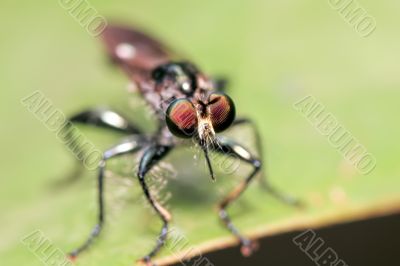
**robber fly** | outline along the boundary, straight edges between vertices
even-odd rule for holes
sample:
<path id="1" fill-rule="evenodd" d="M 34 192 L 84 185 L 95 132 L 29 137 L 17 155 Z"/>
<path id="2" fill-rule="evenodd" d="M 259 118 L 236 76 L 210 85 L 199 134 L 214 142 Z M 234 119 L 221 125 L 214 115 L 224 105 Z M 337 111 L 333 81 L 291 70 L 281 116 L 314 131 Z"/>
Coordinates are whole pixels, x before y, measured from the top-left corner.
<path id="1" fill-rule="evenodd" d="M 255 246 L 253 242 L 239 233 L 233 224 L 226 210 L 229 205 L 239 197 L 260 170 L 262 164 L 260 159 L 236 141 L 216 134 L 231 128 L 246 124 L 253 125 L 250 119 L 237 119 L 234 102 L 224 91 L 226 83 L 222 80 L 217 80 L 210 78 L 199 70 L 195 65 L 187 61 L 179 61 L 173 52 L 160 42 L 137 30 L 114 25 L 109 25 L 104 31 L 101 36 L 107 52 L 113 62 L 125 72 L 149 106 L 153 109 L 158 120 L 158 128 L 154 134 L 145 134 L 134 124 L 122 115 L 108 108 L 93 108 L 77 114 L 69 118 L 70 122 L 87 124 L 126 134 L 127 138 L 104 152 L 103 157 L 99 164 L 98 183 L 98 204 L 99 208 L 98 221 L 85 243 L 70 253 L 72 259 L 76 258 L 80 253 L 87 249 L 101 232 L 105 220 L 104 197 L 104 174 L 107 160 L 125 154 L 132 154 L 140 151 L 144 152 L 141 157 L 136 175 L 143 190 L 144 195 L 163 223 L 162 228 L 154 248 L 140 260 L 147 265 L 153 265 L 151 261 L 161 248 L 167 239 L 168 225 L 172 215 L 150 194 L 146 179 L 146 175 L 152 167 L 165 158 L 172 149 L 185 143 L 182 139 L 191 138 L 195 140 L 204 153 L 211 179 L 216 180 L 208 152 L 215 152 L 237 158 L 253 167 L 251 173 L 230 193 L 219 203 L 219 216 L 228 230 L 237 237 L 240 242 L 243 255 L 249 256 L 254 250 Z M 286 202 L 296 204 L 295 200 L 273 190 L 265 180 L 265 185 L 273 195 Z"/>

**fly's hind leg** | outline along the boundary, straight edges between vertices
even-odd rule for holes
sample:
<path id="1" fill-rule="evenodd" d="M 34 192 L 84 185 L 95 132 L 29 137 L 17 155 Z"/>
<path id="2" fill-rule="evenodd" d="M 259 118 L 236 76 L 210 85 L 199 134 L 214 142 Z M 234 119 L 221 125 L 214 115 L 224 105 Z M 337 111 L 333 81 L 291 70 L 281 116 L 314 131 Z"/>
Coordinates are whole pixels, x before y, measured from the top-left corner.
<path id="1" fill-rule="evenodd" d="M 127 135 L 138 135 L 143 134 L 141 130 L 122 115 L 117 112 L 110 109 L 106 107 L 95 107 L 76 114 L 68 118 L 67 122 L 63 128 L 63 131 L 61 135 L 67 145 L 74 148 L 74 152 L 78 157 L 79 160 L 85 151 L 78 145 L 77 141 L 80 138 L 75 138 L 77 134 L 75 129 L 74 124 L 81 124 L 93 126 L 108 130 L 117 133 L 121 133 Z"/>
<path id="2" fill-rule="evenodd" d="M 265 169 L 261 171 L 260 182 L 261 186 L 269 193 L 277 199 L 285 204 L 290 205 L 296 207 L 303 207 L 304 205 L 300 200 L 292 196 L 281 191 L 273 186 L 268 178 L 268 174 Z M 257 152 L 259 155 L 259 160 L 263 163 L 263 156 L 262 143 L 258 128 L 255 123 L 251 120 L 246 118 L 239 118 L 233 122 L 232 127 L 242 126 L 244 125 L 248 125 L 253 129 L 256 144 Z"/>

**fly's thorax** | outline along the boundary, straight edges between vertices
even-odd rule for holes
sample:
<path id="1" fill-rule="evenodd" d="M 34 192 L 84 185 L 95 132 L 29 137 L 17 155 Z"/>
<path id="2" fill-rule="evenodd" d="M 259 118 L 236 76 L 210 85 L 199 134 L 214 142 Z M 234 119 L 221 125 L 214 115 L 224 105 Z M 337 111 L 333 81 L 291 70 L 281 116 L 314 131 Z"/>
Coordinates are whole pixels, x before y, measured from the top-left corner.
<path id="1" fill-rule="evenodd" d="M 178 91 L 187 97 L 191 97 L 195 91 L 198 87 L 198 83 L 197 76 L 199 72 L 195 66 L 187 62 L 170 62 L 159 66 L 153 70 L 152 75 L 152 79 L 155 81 L 156 89 L 159 92 L 167 89 L 172 90 Z"/>

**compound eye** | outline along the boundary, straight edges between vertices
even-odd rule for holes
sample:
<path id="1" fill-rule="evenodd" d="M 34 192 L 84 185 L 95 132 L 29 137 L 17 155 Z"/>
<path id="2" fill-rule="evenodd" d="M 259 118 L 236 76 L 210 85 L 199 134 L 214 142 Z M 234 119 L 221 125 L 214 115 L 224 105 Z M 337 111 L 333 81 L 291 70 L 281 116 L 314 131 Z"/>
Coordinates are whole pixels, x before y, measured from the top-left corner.
<path id="1" fill-rule="evenodd" d="M 185 99 L 177 99 L 170 103 L 167 109 L 166 114 L 166 122 L 169 129 L 175 136 L 183 138 L 190 138 L 195 133 L 198 123 L 196 111 L 194 106 L 189 100 Z"/>
<path id="2" fill-rule="evenodd" d="M 235 107 L 233 102 L 231 98 L 225 94 L 221 93 L 212 93 L 209 98 L 209 102 L 208 104 L 210 115 L 211 121 L 213 125 L 215 132 L 220 132 L 226 129 L 231 125 L 235 118 Z"/>

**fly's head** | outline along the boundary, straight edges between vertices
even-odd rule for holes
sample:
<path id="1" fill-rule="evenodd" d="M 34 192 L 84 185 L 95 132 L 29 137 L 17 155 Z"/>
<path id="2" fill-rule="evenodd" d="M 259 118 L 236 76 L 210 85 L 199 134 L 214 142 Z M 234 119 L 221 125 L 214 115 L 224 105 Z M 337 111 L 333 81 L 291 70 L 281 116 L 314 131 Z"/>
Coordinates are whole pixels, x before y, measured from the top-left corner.
<path id="1" fill-rule="evenodd" d="M 215 141 L 215 134 L 224 131 L 231 125 L 235 118 L 235 107 L 231 98 L 225 94 L 220 92 L 211 92 L 211 93 L 190 99 L 186 98 L 177 99 L 171 102 L 166 111 L 166 120 L 169 130 L 176 136 L 182 138 L 190 138 L 194 137 L 198 139 L 201 145 L 210 144 Z"/>
<path id="2" fill-rule="evenodd" d="M 208 158 L 208 151 L 210 146 L 213 146 L 216 141 L 216 134 L 225 130 L 232 124 L 235 118 L 235 107 L 231 98 L 226 94 L 219 92 L 210 92 L 206 93 L 200 93 L 192 98 L 183 98 L 172 101 L 168 107 L 166 113 L 166 122 L 171 133 L 180 138 L 195 138 L 198 142 L 205 153 L 208 165 L 213 179 L 214 177 L 211 164 Z"/>

